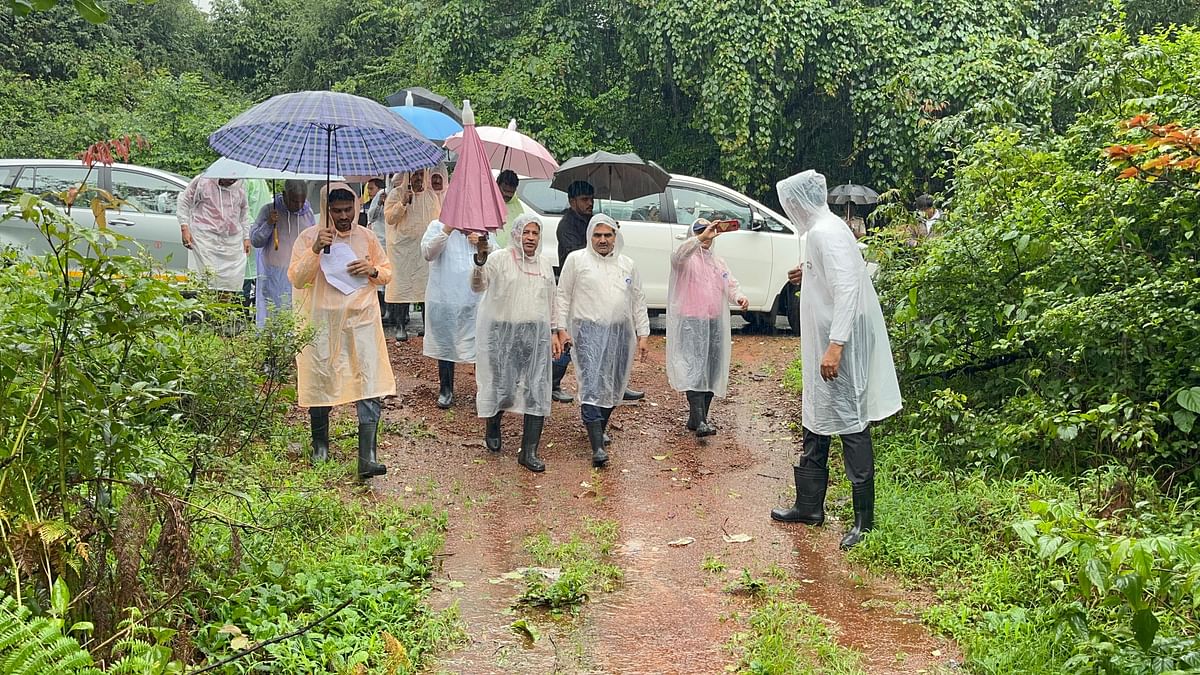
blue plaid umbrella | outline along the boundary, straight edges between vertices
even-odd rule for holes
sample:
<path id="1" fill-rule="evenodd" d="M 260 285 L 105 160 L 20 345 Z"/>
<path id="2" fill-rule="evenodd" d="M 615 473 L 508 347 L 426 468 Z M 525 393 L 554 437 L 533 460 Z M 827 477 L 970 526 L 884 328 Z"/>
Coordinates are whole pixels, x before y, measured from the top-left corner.
<path id="1" fill-rule="evenodd" d="M 349 176 L 381 176 L 433 166 L 443 159 L 443 153 L 408 122 L 379 103 L 354 95 L 325 91 L 310 91 L 278 95 L 246 111 L 210 135 L 209 144 L 220 155 L 258 167 L 304 173 Z"/>

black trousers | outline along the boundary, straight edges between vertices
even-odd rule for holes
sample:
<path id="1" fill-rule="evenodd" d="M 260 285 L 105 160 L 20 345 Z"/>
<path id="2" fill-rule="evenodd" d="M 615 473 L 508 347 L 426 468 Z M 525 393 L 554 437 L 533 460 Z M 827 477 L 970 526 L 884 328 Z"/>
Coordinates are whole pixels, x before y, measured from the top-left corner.
<path id="1" fill-rule="evenodd" d="M 874 469 L 873 449 L 869 426 L 860 433 L 841 435 L 843 447 L 843 459 L 847 476 L 851 483 L 857 485 L 867 483 L 873 479 Z M 803 451 L 795 466 L 802 467 L 807 465 L 828 473 L 828 460 L 831 437 L 815 433 L 804 427 L 803 434 Z"/>

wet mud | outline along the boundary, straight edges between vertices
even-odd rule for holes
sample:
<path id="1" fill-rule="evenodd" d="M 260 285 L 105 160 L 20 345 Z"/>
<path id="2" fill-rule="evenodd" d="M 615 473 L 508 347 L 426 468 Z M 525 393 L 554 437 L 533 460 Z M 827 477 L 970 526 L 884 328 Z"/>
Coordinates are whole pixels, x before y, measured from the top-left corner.
<path id="1" fill-rule="evenodd" d="M 745 627 L 736 618 L 752 610 L 752 601 L 725 590 L 746 569 L 759 576 L 776 564 L 798 585 L 796 600 L 806 603 L 832 627 L 840 643 L 863 654 L 863 668 L 872 673 L 940 672 L 961 658 L 954 645 L 929 633 L 916 617 L 923 596 L 847 562 L 836 546 L 847 524 L 831 520 L 822 528 L 772 523 L 767 512 L 792 498 L 791 464 L 798 440 L 799 401 L 779 383 L 799 344 L 792 338 L 736 335 L 729 398 L 714 401 L 710 416 L 720 433 L 702 441 L 684 429 L 686 400 L 666 384 L 662 335 L 653 335 L 648 361 L 637 364 L 631 387 L 647 391 L 645 400 L 616 409 L 610 430 L 614 438 L 608 468 L 593 471 L 577 404 L 555 404 L 541 443 L 546 473 L 532 474 L 515 463 L 522 425 L 518 416 L 505 416 L 502 452 L 490 454 L 482 444 L 483 422 L 474 416 L 474 367 L 458 366 L 454 406 L 448 411 L 436 409 L 437 363 L 420 356 L 420 338 L 390 347 L 399 396 L 386 402 L 379 455 L 390 471 L 371 486 L 378 497 L 431 503 L 448 511 L 449 524 L 434 601 L 440 607 L 457 605 L 470 640 L 439 658 L 436 671 L 461 673 L 719 673 L 739 658 L 726 646 L 731 636 Z M 547 532 L 558 542 L 581 530 L 586 517 L 618 521 L 621 535 L 613 560 L 625 573 L 618 590 L 598 595 L 565 618 L 511 608 L 521 585 L 501 575 L 532 563 L 522 544 L 531 533 Z M 519 617 L 534 619 L 542 637 L 533 644 L 509 627 Z M 720 559 L 728 568 L 716 574 L 701 569 L 706 556 Z M 750 541 L 727 544 L 724 535 L 749 534 Z M 696 540 L 685 547 L 667 545 L 685 536 Z M 575 390 L 573 365 L 564 388 Z"/>

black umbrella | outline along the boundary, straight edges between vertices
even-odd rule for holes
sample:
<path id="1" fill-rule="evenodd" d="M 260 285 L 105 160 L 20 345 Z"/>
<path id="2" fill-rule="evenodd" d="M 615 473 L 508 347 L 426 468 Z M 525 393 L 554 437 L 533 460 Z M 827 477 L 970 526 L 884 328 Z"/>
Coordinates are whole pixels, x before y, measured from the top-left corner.
<path id="1" fill-rule="evenodd" d="M 574 157 L 563 163 L 555 173 L 550 187 L 565 191 L 571 183 L 580 180 L 590 183 L 595 190 L 595 198 L 627 201 L 665 191 L 671 176 L 658 165 L 644 161 L 635 153 L 619 154 L 600 151 L 583 157 Z"/>
<path id="2" fill-rule="evenodd" d="M 850 203 L 861 205 L 877 204 L 879 194 L 869 187 L 855 184 L 843 184 L 830 189 L 828 195 L 828 204 L 841 205 Z"/>
<path id="3" fill-rule="evenodd" d="M 412 99 L 412 105 L 439 111 L 448 115 L 461 124 L 462 120 L 462 111 L 448 98 L 422 87 L 410 87 L 398 91 L 386 97 L 387 106 L 404 106 L 407 98 L 411 93 Z"/>

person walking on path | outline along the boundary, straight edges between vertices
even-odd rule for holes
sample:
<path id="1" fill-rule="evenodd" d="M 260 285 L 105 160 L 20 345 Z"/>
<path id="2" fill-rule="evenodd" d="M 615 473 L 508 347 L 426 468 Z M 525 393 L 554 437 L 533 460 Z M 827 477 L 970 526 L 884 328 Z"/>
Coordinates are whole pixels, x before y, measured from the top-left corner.
<path id="1" fill-rule="evenodd" d="M 438 407 L 445 409 L 453 406 L 455 363 L 476 363 L 476 315 L 480 294 L 471 288 L 471 274 L 480 240 L 489 238 L 481 233 L 466 234 L 437 220 L 428 224 L 419 248 L 429 267 L 427 286 L 424 293 L 425 303 L 424 313 L 426 326 L 423 344 L 423 355 L 438 360 L 439 382 Z"/>
<path id="2" fill-rule="evenodd" d="M 182 243 L 188 250 L 188 271 L 205 277 L 210 289 L 228 293 L 242 293 L 250 246 L 247 195 L 240 181 L 225 178 L 215 179 L 199 176 L 194 178 L 179 196 L 177 204 L 177 219 L 180 225 Z"/>
<path id="3" fill-rule="evenodd" d="M 293 302 L 302 325 L 314 329 L 312 341 L 297 356 L 298 405 L 309 408 L 314 463 L 329 459 L 329 415 L 332 406 L 355 403 L 358 420 L 358 477 L 364 479 L 385 474 L 387 468 L 376 460 L 377 435 L 383 397 L 395 395 L 395 382 L 388 356 L 375 289 L 391 281 L 390 261 L 371 230 L 356 225 L 359 208 L 357 195 L 346 183 L 335 182 L 322 192 L 321 224 L 300 231 L 293 248 L 288 275 L 294 287 Z"/>
<path id="4" fill-rule="evenodd" d="M 826 180 L 822 174 L 809 170 L 778 182 L 777 190 L 782 206 L 801 234 L 807 234 L 806 251 L 800 267 L 791 271 L 788 278 L 797 284 L 802 276 L 800 307 L 803 384 L 802 401 L 803 450 L 794 469 L 796 500 L 792 508 L 772 510 L 773 520 L 821 525 L 824 521 L 824 501 L 828 480 L 828 457 L 831 435 L 842 437 L 845 468 L 852 487 L 854 525 L 841 541 L 842 549 L 857 545 L 874 525 L 874 461 L 869 424 L 889 417 L 901 409 L 901 397 L 881 307 L 853 233 L 828 209 Z"/>
<path id="5" fill-rule="evenodd" d="M 639 275 L 632 260 L 620 253 L 624 243 L 615 221 L 607 215 L 597 214 L 591 218 L 587 232 L 588 247 L 566 256 L 559 279 L 556 325 L 565 329 L 556 334 L 561 348 L 574 343 L 580 387 L 581 416 L 588 434 L 593 466 L 602 468 L 608 461 L 604 437 L 614 407 L 621 403 L 632 371 L 636 351 L 644 360 L 650 327 L 645 299 Z"/>
<path id="6" fill-rule="evenodd" d="M 671 255 L 671 272 L 669 280 L 666 329 L 667 335 L 666 369 L 669 383 L 675 390 L 685 392 L 690 409 L 686 427 L 700 437 L 714 435 L 717 431 L 707 420 L 712 398 L 727 396 L 731 350 L 731 333 L 728 303 L 736 304 L 744 311 L 750 306 L 724 260 L 710 250 L 719 233 L 715 224 L 705 219 L 697 219 L 691 228 L 692 235 Z"/>
<path id="7" fill-rule="evenodd" d="M 551 410 L 551 362 L 561 347 L 553 337 L 554 306 L 556 301 L 552 259 L 542 256 L 542 222 L 535 214 L 521 214 L 512 223 L 508 246 L 490 253 L 486 238 L 479 238 L 471 278 L 471 290 L 483 294 L 478 307 L 476 330 L 478 345 L 476 406 L 478 417 L 486 419 L 485 445 L 491 452 L 502 450 L 501 424 L 504 411 L 524 415 L 522 440 L 517 462 L 535 473 L 546 469 L 538 453 L 544 422 Z"/>
<path id="8" fill-rule="evenodd" d="M 388 284 L 385 293 L 385 301 L 391 306 L 396 340 L 407 341 L 410 304 L 424 302 L 429 278 L 429 266 L 422 252 L 422 238 L 430 224 L 438 219 L 441 209 L 441 195 L 433 188 L 431 176 L 438 171 L 419 170 L 409 174 L 397 174 L 392 177 L 392 188 L 388 192 L 385 204 L 385 221 L 387 225 L 387 250 L 394 274 L 393 280 Z"/>
<path id="9" fill-rule="evenodd" d="M 286 180 L 283 186 L 283 193 L 260 209 L 250 233 L 251 244 L 255 247 L 257 260 L 257 281 L 255 297 L 257 327 L 263 328 L 271 314 L 278 310 L 290 310 L 292 306 L 292 284 L 288 277 L 288 271 L 295 242 L 301 232 L 316 223 L 316 218 L 307 200 L 307 186 L 301 180 Z"/>

